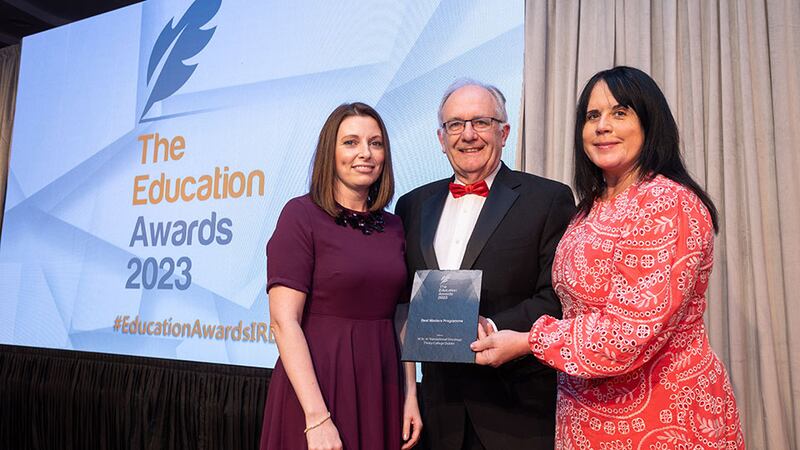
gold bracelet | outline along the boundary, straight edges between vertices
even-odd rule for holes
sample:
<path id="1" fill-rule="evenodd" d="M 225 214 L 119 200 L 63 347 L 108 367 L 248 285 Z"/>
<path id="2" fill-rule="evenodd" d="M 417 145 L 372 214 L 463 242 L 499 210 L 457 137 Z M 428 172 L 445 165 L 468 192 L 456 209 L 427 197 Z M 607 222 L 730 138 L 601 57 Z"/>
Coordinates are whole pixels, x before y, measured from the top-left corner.
<path id="1" fill-rule="evenodd" d="M 331 414 L 329 410 L 326 415 L 322 420 L 315 424 L 310 426 L 306 427 L 303 432 L 305 435 L 309 431 L 320 426 L 324 423 L 331 418 Z"/>

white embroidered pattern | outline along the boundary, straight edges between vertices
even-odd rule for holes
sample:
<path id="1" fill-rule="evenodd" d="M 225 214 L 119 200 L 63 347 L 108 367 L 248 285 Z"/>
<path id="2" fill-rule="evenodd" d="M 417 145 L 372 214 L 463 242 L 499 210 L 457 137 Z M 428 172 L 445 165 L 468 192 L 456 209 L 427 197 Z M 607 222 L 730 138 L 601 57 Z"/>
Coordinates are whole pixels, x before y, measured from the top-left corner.
<path id="1" fill-rule="evenodd" d="M 559 370 L 556 449 L 744 449 L 744 442 L 737 409 L 726 371 L 709 345 L 702 318 L 706 305 L 705 295 L 713 262 L 713 231 L 708 211 L 694 193 L 669 179 L 659 176 L 631 187 L 609 202 L 597 202 L 586 218 L 571 223 L 559 245 L 553 267 L 553 285 L 563 305 L 564 321 L 545 316 L 534 324 L 529 338 L 532 351 L 538 358 Z"/>

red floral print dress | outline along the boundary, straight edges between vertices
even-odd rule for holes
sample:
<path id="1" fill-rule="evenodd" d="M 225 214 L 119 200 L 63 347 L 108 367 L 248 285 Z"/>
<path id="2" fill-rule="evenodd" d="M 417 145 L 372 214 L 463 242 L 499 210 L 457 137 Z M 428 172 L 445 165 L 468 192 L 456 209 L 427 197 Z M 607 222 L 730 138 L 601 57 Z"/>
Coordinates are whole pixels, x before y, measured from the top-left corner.
<path id="1" fill-rule="evenodd" d="M 676 449 L 744 449 L 744 442 L 737 408 L 726 369 L 710 347 L 703 320 L 706 303 L 706 292 L 713 263 L 713 227 L 706 207 L 692 191 L 664 177 L 658 176 L 651 180 L 635 184 L 610 201 L 597 201 L 587 216 L 572 221 L 558 247 L 553 267 L 553 285 L 563 305 L 563 321 L 544 315 L 532 327 L 529 337 L 530 348 L 541 361 L 559 370 L 556 449 L 649 450 Z"/>

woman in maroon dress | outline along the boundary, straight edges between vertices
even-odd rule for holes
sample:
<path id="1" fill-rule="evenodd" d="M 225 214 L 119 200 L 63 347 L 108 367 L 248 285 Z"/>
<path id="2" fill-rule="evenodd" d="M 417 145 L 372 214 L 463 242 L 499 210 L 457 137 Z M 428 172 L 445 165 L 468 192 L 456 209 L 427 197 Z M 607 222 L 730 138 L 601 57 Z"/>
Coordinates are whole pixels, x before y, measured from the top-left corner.
<path id="1" fill-rule="evenodd" d="M 384 123 L 376 111 L 364 103 L 342 104 L 331 113 L 321 130 L 315 156 L 309 194 L 288 201 L 267 246 L 268 288 L 271 324 L 280 354 L 269 387 L 261 439 L 261 449 L 287 450 L 298 449 L 411 449 L 418 441 L 422 425 L 416 395 L 414 363 L 407 363 L 401 371 L 393 321 L 394 309 L 403 292 L 406 278 L 403 230 L 399 218 L 382 210 L 393 196 L 394 186 L 388 137 Z"/>

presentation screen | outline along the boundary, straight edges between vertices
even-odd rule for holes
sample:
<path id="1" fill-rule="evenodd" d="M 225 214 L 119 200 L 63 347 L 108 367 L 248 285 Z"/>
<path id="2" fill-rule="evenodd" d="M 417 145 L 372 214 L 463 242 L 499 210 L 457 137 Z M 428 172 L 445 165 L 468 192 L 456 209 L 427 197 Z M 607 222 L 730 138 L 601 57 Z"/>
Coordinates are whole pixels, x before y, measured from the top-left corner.
<path id="1" fill-rule="evenodd" d="M 290 2 L 215 0 L 151 0 L 25 38 L 23 44 L 0 253 L 0 342 L 7 344 L 265 367 L 274 367 L 278 352 L 269 329 L 265 247 L 284 203 L 308 191 L 310 164 L 320 128 L 330 112 L 342 102 L 362 101 L 375 107 L 385 119 L 392 145 L 398 196 L 419 185 L 453 174 L 436 138 L 438 104 L 445 88 L 458 77 L 472 77 L 498 86 L 508 98 L 511 132 L 502 160 L 514 166 L 522 85 L 524 2 L 355 0 Z"/>

